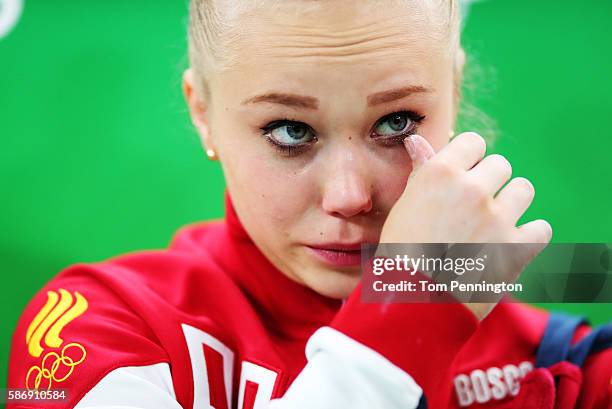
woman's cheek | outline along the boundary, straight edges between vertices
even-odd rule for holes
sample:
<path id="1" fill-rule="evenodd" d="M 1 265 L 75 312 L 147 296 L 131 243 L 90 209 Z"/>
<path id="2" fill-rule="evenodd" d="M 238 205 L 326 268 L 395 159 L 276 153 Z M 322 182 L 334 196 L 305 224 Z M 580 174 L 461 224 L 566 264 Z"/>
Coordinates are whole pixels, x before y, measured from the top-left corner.
<path id="1" fill-rule="evenodd" d="M 309 191 L 313 187 L 312 183 L 305 182 L 303 176 L 264 160 L 257 160 L 248 164 L 243 163 L 240 176 L 242 180 L 248 180 L 246 187 L 249 197 L 248 202 L 252 212 L 263 221 L 265 221 L 269 229 L 277 231 L 283 231 L 283 235 L 288 234 L 291 223 L 301 215 L 306 205 L 311 202 Z"/>
<path id="2" fill-rule="evenodd" d="M 407 152 L 403 146 L 398 146 L 393 148 L 389 148 L 389 153 L 370 158 L 368 162 L 371 165 L 367 168 L 371 174 L 375 176 L 374 182 L 375 186 L 375 191 L 378 195 L 379 199 L 386 205 L 390 202 L 395 202 L 404 190 L 409 176 L 412 171 L 412 164 Z"/>
<path id="3" fill-rule="evenodd" d="M 382 180 L 379 182 L 381 187 L 378 191 L 380 192 L 380 207 L 384 209 L 387 214 L 399 199 L 403 193 L 405 189 L 408 178 L 408 172 L 404 175 L 398 176 L 386 180 Z"/>

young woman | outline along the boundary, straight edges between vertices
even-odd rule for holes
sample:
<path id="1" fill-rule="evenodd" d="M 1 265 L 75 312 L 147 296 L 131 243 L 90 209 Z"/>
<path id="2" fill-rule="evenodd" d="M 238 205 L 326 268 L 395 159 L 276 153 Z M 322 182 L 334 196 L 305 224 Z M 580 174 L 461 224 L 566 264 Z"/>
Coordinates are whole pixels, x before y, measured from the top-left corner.
<path id="1" fill-rule="evenodd" d="M 190 68 L 184 73 L 184 91 L 191 115 L 209 158 L 220 161 L 227 183 L 226 218 L 181 229 L 167 250 L 135 253 L 99 263 L 72 266 L 55 277 L 29 303 L 13 336 L 8 387 L 54 392 L 44 407 L 111 408 L 437 408 L 473 407 L 518 408 L 610 408 L 612 351 L 604 348 L 608 329 L 595 331 L 576 320 L 549 318 L 549 313 L 519 304 L 365 304 L 360 299 L 360 249 L 362 243 L 407 242 L 417 243 L 480 242 L 549 243 L 553 230 L 543 219 L 516 226 L 535 194 L 527 178 L 511 178 L 511 164 L 500 155 L 485 156 L 485 140 L 476 133 L 453 134 L 465 56 L 460 44 L 458 0 L 326 0 L 192 0 L 190 11 Z M 9 408 L 42 407 L 41 400 L 9 403 Z"/>

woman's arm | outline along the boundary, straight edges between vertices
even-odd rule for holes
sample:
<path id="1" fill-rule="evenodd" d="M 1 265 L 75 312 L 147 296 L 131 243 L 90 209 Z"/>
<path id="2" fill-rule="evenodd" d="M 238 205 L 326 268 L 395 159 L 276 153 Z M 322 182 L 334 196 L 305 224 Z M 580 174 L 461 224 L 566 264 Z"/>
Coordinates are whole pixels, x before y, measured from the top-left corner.
<path id="1" fill-rule="evenodd" d="M 396 304 L 383 307 L 379 304 L 362 304 L 359 288 L 347 302 L 330 327 L 322 327 L 309 340 L 306 347 L 307 365 L 296 378 L 282 398 L 271 401 L 258 401 L 243 403 L 242 409 L 265 409 L 313 408 L 326 409 L 415 408 L 424 407 L 427 397 L 433 403 L 448 399 L 451 391 L 437 386 L 450 385 L 448 369 L 456 353 L 477 327 L 475 316 L 460 304 L 435 305 L 415 304 Z M 121 368 L 110 373 L 89 391 L 75 408 L 80 409 L 114 409 L 120 407 L 135 409 L 175 409 L 180 407 L 176 402 L 167 363 L 149 366 Z M 425 397 L 424 390 L 429 391 L 429 396 Z"/>
<path id="2" fill-rule="evenodd" d="M 361 302 L 361 287 L 350 297 L 329 328 L 320 329 L 309 341 L 307 347 L 308 364 L 280 401 L 272 403 L 272 409 L 303 407 L 332 408 L 410 408 L 427 407 L 445 407 L 450 397 L 450 368 L 454 357 L 479 325 L 474 315 L 461 304 L 366 304 Z"/>

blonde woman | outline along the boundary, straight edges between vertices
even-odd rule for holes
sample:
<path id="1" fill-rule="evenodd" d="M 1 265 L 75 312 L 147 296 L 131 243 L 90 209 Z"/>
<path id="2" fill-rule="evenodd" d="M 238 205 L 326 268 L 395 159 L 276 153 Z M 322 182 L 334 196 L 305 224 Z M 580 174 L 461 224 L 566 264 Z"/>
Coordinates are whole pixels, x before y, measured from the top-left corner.
<path id="1" fill-rule="evenodd" d="M 502 155 L 485 155 L 486 141 L 476 133 L 453 134 L 465 57 L 460 40 L 460 6 L 456 0 L 283 0 L 191 0 L 189 32 L 190 67 L 185 71 L 183 86 L 192 119 L 209 158 L 221 162 L 227 184 L 226 219 L 193 225 L 180 230 L 167 250 L 129 254 L 100 263 L 76 265 L 59 274 L 36 295 L 26 309 L 15 332 L 10 361 L 9 387 L 57 392 L 56 400 L 45 400 L 44 407 L 177 409 L 182 408 L 446 408 L 467 407 L 508 408 L 609 408 L 612 353 L 601 340 L 607 337 L 605 330 L 587 345 L 591 328 L 570 320 L 571 336 L 563 346 L 561 338 L 548 335 L 549 313 L 518 304 L 365 304 L 360 299 L 361 244 L 384 242 L 486 242 L 549 243 L 553 230 L 544 219 L 516 225 L 534 197 L 534 188 L 525 177 L 511 178 L 511 165 Z M 582 360 L 555 353 L 571 347 L 587 352 Z M 21 400 L 8 408 L 37 408 L 41 401 Z"/>

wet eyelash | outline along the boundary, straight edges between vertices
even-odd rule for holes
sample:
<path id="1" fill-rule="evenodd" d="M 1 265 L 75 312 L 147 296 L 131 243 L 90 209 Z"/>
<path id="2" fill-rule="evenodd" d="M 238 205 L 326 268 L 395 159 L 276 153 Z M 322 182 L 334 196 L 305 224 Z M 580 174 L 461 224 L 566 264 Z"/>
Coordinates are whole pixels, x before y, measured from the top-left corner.
<path id="1" fill-rule="evenodd" d="M 290 157 L 299 155 L 303 151 L 308 148 L 308 145 L 294 146 L 280 144 L 270 137 L 264 134 L 266 140 L 278 151 L 283 155 Z"/>
<path id="2" fill-rule="evenodd" d="M 293 120 L 287 119 L 282 119 L 280 120 L 276 120 L 271 122 L 260 128 L 264 133 L 264 135 L 273 131 L 273 130 L 282 126 L 288 125 L 298 122 Z"/>
<path id="3" fill-rule="evenodd" d="M 273 121 L 260 128 L 267 142 L 283 155 L 289 157 L 296 156 L 308 149 L 311 143 L 299 145 L 287 145 L 279 143 L 269 135 L 278 127 L 300 123 L 307 127 L 314 136 L 313 142 L 317 141 L 316 132 L 309 126 L 301 122 L 289 119 L 282 119 Z M 390 113 L 384 116 L 375 123 L 378 123 L 389 116 L 401 114 L 405 115 L 415 124 L 407 130 L 399 134 L 390 137 L 378 136 L 372 138 L 380 141 L 385 145 L 401 145 L 406 137 L 416 133 L 420 125 L 427 117 L 414 111 L 404 110 Z"/>
<path id="4" fill-rule="evenodd" d="M 270 136 L 271 132 L 280 127 L 297 123 L 300 123 L 307 127 L 314 136 L 313 142 L 317 141 L 316 135 L 313 129 L 308 125 L 295 120 L 285 119 L 275 120 L 260 128 L 265 139 L 277 150 L 282 154 L 289 157 L 296 156 L 309 147 L 310 143 L 299 145 L 287 145 L 279 143 Z"/>
<path id="5" fill-rule="evenodd" d="M 407 130 L 399 134 L 390 137 L 378 136 L 372 137 L 375 139 L 380 140 L 383 144 L 388 145 L 394 145 L 403 144 L 403 140 L 407 137 L 411 135 L 415 134 L 421 124 L 426 118 L 426 116 L 413 111 L 404 110 L 391 113 L 384 116 L 375 123 L 378 124 L 382 120 L 388 118 L 389 116 L 403 114 L 407 116 L 415 124 Z"/>

